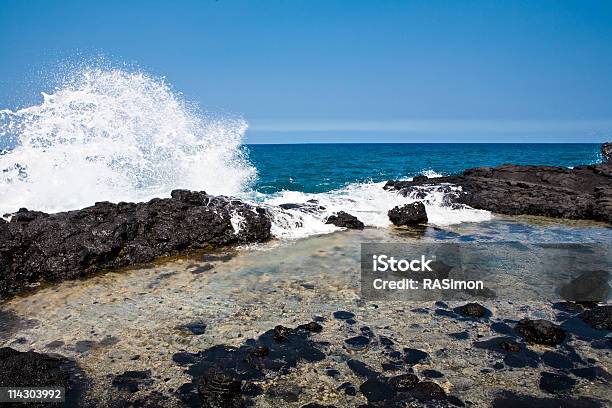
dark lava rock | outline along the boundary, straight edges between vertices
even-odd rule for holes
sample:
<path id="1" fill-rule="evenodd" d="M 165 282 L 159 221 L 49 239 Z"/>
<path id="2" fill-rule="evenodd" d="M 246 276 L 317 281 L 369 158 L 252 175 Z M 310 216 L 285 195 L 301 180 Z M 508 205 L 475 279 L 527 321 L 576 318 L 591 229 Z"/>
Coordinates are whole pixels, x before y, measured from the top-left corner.
<path id="1" fill-rule="evenodd" d="M 405 195 L 418 193 L 421 186 L 434 184 L 443 186 L 449 184 L 461 186 L 462 192 L 449 191 L 447 195 L 450 205 L 457 204 L 504 214 L 515 215 L 521 214 L 573 219 L 588 219 L 612 222 L 612 162 L 591 165 L 579 166 L 572 168 L 545 166 L 523 166 L 507 164 L 492 168 L 484 167 L 465 170 L 463 174 L 426 180 L 410 181 L 388 181 L 384 188 L 388 190 L 396 190 Z"/>
<path id="2" fill-rule="evenodd" d="M 344 390 L 345 394 L 351 396 L 355 396 L 357 392 L 356 391 L 355 387 L 349 382 L 345 382 L 337 389 L 342 390 Z"/>
<path id="3" fill-rule="evenodd" d="M 267 373 L 274 372 L 283 374 L 297 365 L 299 361 L 314 362 L 325 359 L 325 354 L 320 350 L 325 347 L 325 343 L 314 342 L 310 338 L 313 332 L 307 329 L 308 324 L 303 324 L 294 329 L 279 325 L 261 335 L 256 339 L 248 339 L 240 347 L 233 347 L 225 345 L 217 345 L 195 354 L 183 352 L 174 354 L 173 361 L 179 364 L 188 366 L 186 374 L 192 376 L 193 381 L 180 387 L 178 391 L 180 397 L 190 406 L 224 406 L 224 405 L 211 405 L 220 401 L 225 401 L 229 407 L 240 403 L 240 387 L 236 386 L 235 382 L 257 381 L 263 379 Z M 203 389 L 200 385 L 203 381 L 207 384 Z M 198 388 L 198 393 L 193 392 Z M 242 393 L 243 397 L 248 394 Z M 208 379 L 211 374 L 213 378 Z"/>
<path id="4" fill-rule="evenodd" d="M 408 348 L 404 348 L 404 362 L 410 365 L 414 365 L 422 362 L 428 359 L 429 357 L 428 353 L 417 349 Z"/>
<path id="5" fill-rule="evenodd" d="M 546 372 L 542 372 L 539 384 L 540 389 L 550 393 L 560 393 L 569 391 L 573 388 L 576 383 L 575 380 L 565 375 Z"/>
<path id="6" fill-rule="evenodd" d="M 408 391 L 414 388 L 414 387 L 419 381 L 418 377 L 413 374 L 401 374 L 390 379 L 389 382 L 398 392 L 403 392 Z"/>
<path id="7" fill-rule="evenodd" d="M 560 353 L 552 352 L 553 351 L 548 351 L 542 354 L 542 360 L 547 366 L 559 369 L 569 369 L 573 367 L 573 364 L 570 358 Z"/>
<path id="8" fill-rule="evenodd" d="M 607 381 L 611 381 L 612 377 L 606 370 L 601 367 L 595 366 L 592 367 L 576 368 L 569 371 L 577 377 L 584 378 L 590 380 L 601 379 Z"/>
<path id="9" fill-rule="evenodd" d="M 370 341 L 368 337 L 362 336 L 356 336 L 351 338 L 344 340 L 344 342 L 347 347 L 348 348 L 352 350 L 363 350 L 369 345 Z"/>
<path id="10" fill-rule="evenodd" d="M 355 316 L 353 313 L 345 311 L 337 311 L 333 313 L 333 317 L 340 320 L 346 320 L 354 318 Z"/>
<path id="11" fill-rule="evenodd" d="M 339 211 L 339 212 L 331 216 L 327 219 L 326 224 L 332 224 L 338 227 L 342 227 L 350 229 L 356 229 L 360 230 L 364 229 L 364 224 L 358 219 L 354 216 L 343 211 Z"/>
<path id="12" fill-rule="evenodd" d="M 425 370 L 421 373 L 425 376 L 429 378 L 440 378 L 444 377 L 444 374 L 436 370 L 430 369 L 426 370 Z"/>
<path id="13" fill-rule="evenodd" d="M 241 381 L 230 374 L 211 369 L 202 379 L 198 386 L 198 393 L 202 402 L 202 407 L 213 408 L 237 408 L 242 406 L 242 402 Z"/>
<path id="14" fill-rule="evenodd" d="M 152 380 L 150 378 L 151 370 L 147 370 L 143 371 L 127 371 L 122 374 L 115 377 L 111 384 L 121 390 L 126 391 L 130 393 L 134 393 L 138 391 L 140 386 L 148 386 L 152 384 Z"/>
<path id="15" fill-rule="evenodd" d="M 55 355 L 51 356 L 30 351 L 22 352 L 4 346 L 0 351 L 0 387 L 33 387 L 60 386 L 66 388 L 66 404 L 70 403 L 74 405 L 80 400 L 88 381 L 74 362 L 63 357 Z"/>
<path id="16" fill-rule="evenodd" d="M 54 282 L 82 277 L 102 270 L 149 262 L 158 257 L 190 250 L 198 250 L 243 243 L 262 242 L 271 238 L 270 227 L 270 218 L 266 210 L 224 197 L 210 196 L 203 192 L 176 190 L 172 192 L 172 198 L 152 200 L 146 203 L 114 203 L 103 202 L 81 210 L 52 214 L 47 214 L 21 209 L 13 215 L 10 222 L 0 224 L 0 297 L 13 294 L 29 285 L 43 281 Z M 244 220 L 237 235 L 230 221 L 233 214 L 239 214 Z"/>
<path id="17" fill-rule="evenodd" d="M 469 334 L 466 330 L 462 332 L 451 333 L 447 334 L 447 335 L 452 338 L 459 340 L 465 340 L 469 339 Z"/>
<path id="18" fill-rule="evenodd" d="M 428 220 L 424 204 L 421 202 L 415 202 L 413 203 L 395 207 L 388 212 L 388 216 L 392 223 L 397 226 L 411 225 L 423 223 L 426 223 Z"/>
<path id="19" fill-rule="evenodd" d="M 507 341 L 503 341 L 499 343 L 500 348 L 505 351 L 508 352 L 520 352 L 521 348 L 519 344 L 513 341 L 509 340 Z"/>
<path id="20" fill-rule="evenodd" d="M 446 394 L 444 390 L 437 384 L 433 382 L 429 381 L 424 381 L 416 384 L 412 390 L 411 393 L 415 398 L 422 402 L 436 400 L 442 400 L 446 399 Z"/>
<path id="21" fill-rule="evenodd" d="M 335 378 L 340 376 L 340 371 L 335 369 L 327 369 L 325 372 L 327 376 L 329 376 Z"/>
<path id="22" fill-rule="evenodd" d="M 504 391 L 492 401 L 492 408 L 578 408 L 599 408 L 603 406 L 596 401 L 590 398 L 582 397 L 576 399 L 572 399 L 565 396 L 561 398 L 542 398 L 517 394 L 510 392 Z"/>
<path id="23" fill-rule="evenodd" d="M 602 144 L 601 149 L 602 159 L 606 162 L 612 162 L 612 142 L 607 142 Z"/>
<path id="24" fill-rule="evenodd" d="M 292 329 L 285 327 L 281 325 L 279 325 L 274 328 L 273 333 L 273 338 L 275 342 L 280 343 L 284 342 L 288 340 L 288 336 L 294 331 Z"/>
<path id="25" fill-rule="evenodd" d="M 523 367 L 538 367 L 540 359 L 538 354 L 526 347 L 523 347 L 514 341 L 512 337 L 505 337 L 495 337 L 488 340 L 474 343 L 475 348 L 486 349 L 503 356 L 503 363 L 498 363 L 492 367 L 498 369 L 504 368 L 504 364 L 510 367 L 514 367 L 518 368 Z"/>
<path id="26" fill-rule="evenodd" d="M 301 325 L 297 328 L 301 328 L 310 332 L 314 333 L 318 333 L 322 331 L 323 327 L 318 323 L 314 321 L 304 325 Z"/>
<path id="27" fill-rule="evenodd" d="M 376 378 L 368 378 L 359 388 L 362 394 L 367 398 L 368 402 L 375 402 L 387 400 L 392 398 L 395 394 L 395 389 L 386 382 L 380 379 Z"/>
<path id="28" fill-rule="evenodd" d="M 566 339 L 566 331 L 558 325 L 556 325 L 549 321 L 543 320 L 535 320 L 523 319 L 517 323 L 515 330 L 529 342 L 551 346 L 555 346 L 560 344 Z"/>
<path id="29" fill-rule="evenodd" d="M 358 375 L 367 378 L 375 378 L 379 376 L 379 373 L 374 370 L 366 364 L 358 360 L 351 359 L 347 361 L 347 366 L 354 372 Z"/>
<path id="30" fill-rule="evenodd" d="M 579 317 L 592 328 L 598 330 L 612 330 L 612 305 L 606 305 L 602 306 L 598 306 L 590 310 L 587 310 L 581 313 Z"/>
<path id="31" fill-rule="evenodd" d="M 464 305 L 457 308 L 456 311 L 466 316 L 474 317 L 478 318 L 490 315 L 490 311 L 488 309 L 477 303 L 468 303 Z"/>
<path id="32" fill-rule="evenodd" d="M 412 181 L 416 183 L 422 183 L 428 181 L 428 177 L 424 175 L 418 175 L 414 177 Z"/>
<path id="33" fill-rule="evenodd" d="M 579 302 L 583 304 L 591 302 L 601 302 L 608 299 L 611 289 L 608 282 L 610 279 L 610 273 L 602 270 L 597 270 L 593 271 L 588 271 L 581 274 L 559 289 L 561 297 L 567 301 L 574 302 Z"/>

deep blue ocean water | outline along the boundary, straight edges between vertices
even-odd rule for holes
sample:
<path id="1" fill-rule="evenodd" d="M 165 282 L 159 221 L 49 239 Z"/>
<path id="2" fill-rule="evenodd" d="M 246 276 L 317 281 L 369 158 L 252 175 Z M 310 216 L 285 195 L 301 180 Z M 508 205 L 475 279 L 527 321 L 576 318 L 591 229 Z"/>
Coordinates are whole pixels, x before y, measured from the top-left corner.
<path id="1" fill-rule="evenodd" d="M 283 190 L 301 191 L 311 193 L 324 192 L 340 188 L 352 182 L 383 181 L 395 178 L 411 177 L 428 170 L 445 175 L 458 173 L 468 168 L 483 166 L 493 166 L 506 163 L 547 165 L 571 167 L 601 161 L 600 144 L 298 144 L 285 145 L 247 145 L 249 159 L 258 170 L 258 178 L 255 188 L 262 193 L 273 193 Z"/>

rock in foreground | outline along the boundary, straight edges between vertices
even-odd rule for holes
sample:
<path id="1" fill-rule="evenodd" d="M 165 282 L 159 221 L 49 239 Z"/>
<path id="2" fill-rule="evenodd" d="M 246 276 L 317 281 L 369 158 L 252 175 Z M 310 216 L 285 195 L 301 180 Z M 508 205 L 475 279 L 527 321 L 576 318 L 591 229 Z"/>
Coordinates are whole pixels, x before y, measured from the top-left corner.
<path id="1" fill-rule="evenodd" d="M 546 320 L 537 320 L 523 319 L 517 323 L 515 330 L 529 342 L 551 346 L 555 346 L 560 344 L 566 339 L 566 333 L 564 329 Z"/>
<path id="2" fill-rule="evenodd" d="M 397 226 L 413 225 L 427 222 L 428 220 L 425 208 L 423 202 L 415 202 L 413 203 L 395 207 L 388 212 L 388 216 L 392 223 Z"/>
<path id="3" fill-rule="evenodd" d="M 521 166 L 508 164 L 492 168 L 486 167 L 465 170 L 461 175 L 427 179 L 418 178 L 412 181 L 388 181 L 384 188 L 388 190 L 396 190 L 405 196 L 418 191 L 422 186 L 431 185 L 450 184 L 460 186 L 462 191 L 452 193 L 452 202 L 502 214 L 517 215 L 521 214 L 573 219 L 585 219 L 612 222 L 612 162 L 569 168 L 546 166 Z"/>
<path id="4" fill-rule="evenodd" d="M 326 224 L 332 224 L 336 226 L 351 229 L 357 229 L 361 230 L 364 229 L 364 224 L 358 219 L 354 216 L 343 211 L 340 211 L 336 214 L 331 216 L 327 219 Z"/>
<path id="5" fill-rule="evenodd" d="M 178 253 L 182 251 L 208 249 L 235 244 L 266 241 L 271 237 L 269 216 L 265 210 L 225 197 L 210 196 L 203 192 L 176 190 L 172 192 L 172 198 L 152 200 L 146 203 L 122 203 L 116 204 L 105 202 L 80 210 L 54 214 L 49 214 L 22 209 L 13 215 L 9 223 L 0 223 L 0 297 L 13 294 L 26 287 L 43 281 L 54 282 L 81 277 L 101 270 L 149 262 L 157 257 Z"/>
<path id="6" fill-rule="evenodd" d="M 582 312 L 579 318 L 596 330 L 612 330 L 612 305 L 604 305 L 602 306 L 596 306 L 595 308 Z"/>
<path id="7" fill-rule="evenodd" d="M 4 374 L 0 376 L 0 387 L 65 387 L 67 404 L 73 404 L 80 399 L 80 394 L 86 385 L 86 380 L 74 362 L 60 356 L 45 355 L 31 351 L 21 352 L 8 347 L 0 348 L 0 372 Z"/>

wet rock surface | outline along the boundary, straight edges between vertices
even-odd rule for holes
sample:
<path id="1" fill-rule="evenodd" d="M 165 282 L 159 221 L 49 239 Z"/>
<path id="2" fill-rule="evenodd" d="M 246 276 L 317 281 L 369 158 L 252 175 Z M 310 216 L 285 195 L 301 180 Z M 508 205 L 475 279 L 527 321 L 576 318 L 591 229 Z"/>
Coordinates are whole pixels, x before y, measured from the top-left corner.
<path id="1" fill-rule="evenodd" d="M 566 331 L 559 326 L 549 321 L 538 319 L 537 320 L 523 319 L 517 323 L 515 330 L 529 342 L 551 346 L 555 346 L 560 344 L 566 339 Z"/>
<path id="2" fill-rule="evenodd" d="M 421 202 L 415 202 L 413 203 L 395 207 L 388 212 L 388 217 L 393 224 L 397 226 L 405 226 L 426 223 L 428 220 L 424 204 Z"/>
<path id="3" fill-rule="evenodd" d="M 478 209 L 488 210 L 497 213 L 513 215 L 535 215 L 558 218 L 596 220 L 612 223 L 612 162 L 598 164 L 576 167 L 572 169 L 548 166 L 523 166 L 508 164 L 492 168 L 488 167 L 476 168 L 466 170 L 460 175 L 428 179 L 421 179 L 410 181 L 388 181 L 384 188 L 388 190 L 396 190 L 403 194 L 418 197 L 421 187 L 431 185 L 459 185 L 463 191 L 448 191 L 449 205 L 462 204 Z"/>
<path id="4" fill-rule="evenodd" d="M 595 307 L 593 309 L 587 310 L 581 313 L 579 317 L 583 321 L 587 324 L 594 329 L 599 330 L 612 330 L 612 305 L 604 305 Z"/>
<path id="5" fill-rule="evenodd" d="M 332 224 L 338 227 L 342 227 L 350 229 L 356 229 L 361 230 L 364 228 L 364 224 L 356 217 L 343 211 L 339 211 L 339 212 L 329 217 L 326 222 L 328 224 Z"/>
<path id="6" fill-rule="evenodd" d="M 483 306 L 477 303 L 468 303 L 464 305 L 457 308 L 456 311 L 461 314 L 467 316 L 472 317 L 479 318 L 491 315 L 491 312 Z"/>
<path id="7" fill-rule="evenodd" d="M 49 214 L 22 209 L 13 215 L 10 222 L 0 224 L 0 298 L 15 293 L 27 286 L 45 281 L 54 282 L 81 277 L 106 269 L 150 262 L 160 256 L 170 255 L 190 250 L 200 250 L 242 243 L 261 242 L 270 239 L 270 221 L 266 211 L 230 198 L 211 196 L 203 192 L 175 190 L 169 199 L 154 199 L 146 203 L 124 203 L 114 204 L 105 202 L 80 210 L 54 214 Z M 239 219 L 239 231 L 235 231 L 232 222 L 232 217 Z"/>

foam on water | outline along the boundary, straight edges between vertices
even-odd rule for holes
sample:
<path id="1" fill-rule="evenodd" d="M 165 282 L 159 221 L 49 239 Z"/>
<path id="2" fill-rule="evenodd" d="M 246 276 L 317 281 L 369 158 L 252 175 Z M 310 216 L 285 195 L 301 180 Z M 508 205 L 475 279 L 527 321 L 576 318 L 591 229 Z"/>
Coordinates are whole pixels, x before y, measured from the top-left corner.
<path id="1" fill-rule="evenodd" d="M 15 144 L 14 148 L 0 155 L 0 214 L 16 211 L 20 207 L 52 212 L 81 208 L 99 201 L 138 201 L 167 196 L 175 188 L 203 190 L 213 194 L 238 195 L 255 179 L 256 171 L 245 158 L 241 145 L 247 125 L 244 120 L 202 114 L 184 101 L 163 79 L 139 72 L 129 72 L 118 69 L 83 68 L 71 74 L 52 94 L 43 93 L 43 103 L 15 111 L 0 110 L 0 136 Z"/>
<path id="2" fill-rule="evenodd" d="M 491 220 L 491 212 L 478 210 L 465 206 L 452 205 L 449 201 L 449 189 L 456 192 L 460 187 L 431 187 L 423 190 L 424 198 L 413 196 L 406 197 L 396 192 L 383 190 L 383 183 L 353 183 L 344 188 L 324 193 L 306 193 L 294 191 L 286 191 L 271 195 L 263 195 L 259 197 L 273 214 L 272 233 L 279 238 L 292 239 L 301 238 L 316 234 L 324 234 L 341 229 L 324 223 L 329 216 L 339 211 L 345 211 L 355 216 L 367 226 L 383 228 L 388 227 L 390 223 L 387 212 L 394 207 L 420 201 L 424 203 L 430 224 L 442 226 L 467 222 L 478 222 Z M 282 204 L 300 204 L 295 208 L 284 209 L 277 207 Z M 425 171 L 429 178 L 441 176 L 432 171 Z"/>

